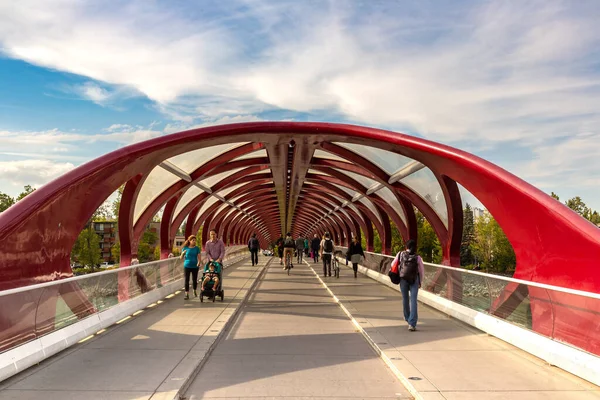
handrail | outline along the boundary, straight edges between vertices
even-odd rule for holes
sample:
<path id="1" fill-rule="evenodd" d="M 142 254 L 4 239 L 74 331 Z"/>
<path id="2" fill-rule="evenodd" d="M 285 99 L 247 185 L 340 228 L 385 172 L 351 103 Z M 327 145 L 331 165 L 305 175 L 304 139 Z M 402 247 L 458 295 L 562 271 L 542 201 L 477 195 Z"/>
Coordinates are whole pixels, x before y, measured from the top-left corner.
<path id="1" fill-rule="evenodd" d="M 43 288 L 60 284 L 77 281 L 108 274 L 126 271 L 137 268 L 151 265 L 164 263 L 173 260 L 173 258 L 168 259 L 158 260 L 146 263 L 138 264 L 126 267 L 103 271 L 77 276 L 36 284 L 0 291 L 0 297 L 14 294 L 31 290 Z"/>
<path id="2" fill-rule="evenodd" d="M 175 261 L 175 262 L 179 261 L 179 256 L 165 259 L 152 261 L 115 269 L 77 276 L 36 284 L 18 287 L 19 288 L 8 289 L 0 292 L 0 297 L 37 289 L 87 279 L 94 277 L 127 271 L 132 269 L 171 262 Z M 244 249 L 247 247 L 245 246 L 240 246 L 240 249 Z M 232 251 L 237 251 L 239 249 L 235 249 Z"/>
<path id="3" fill-rule="evenodd" d="M 424 264 L 432 267 L 455 271 L 463 273 L 485 277 L 515 283 L 561 292 L 595 299 L 600 299 L 600 294 L 596 293 L 562 287 L 541 283 L 503 276 L 465 269 L 449 266 L 425 262 Z M 378 253 L 364 251 L 365 253 L 388 258 L 395 258 L 395 256 L 386 255 Z"/>

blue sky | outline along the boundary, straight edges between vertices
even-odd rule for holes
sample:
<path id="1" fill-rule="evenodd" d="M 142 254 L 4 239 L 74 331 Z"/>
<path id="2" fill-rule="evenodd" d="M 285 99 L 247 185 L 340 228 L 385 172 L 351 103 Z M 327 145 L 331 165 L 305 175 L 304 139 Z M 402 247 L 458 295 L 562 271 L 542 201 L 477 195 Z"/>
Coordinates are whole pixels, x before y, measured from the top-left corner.
<path id="1" fill-rule="evenodd" d="M 600 26 L 600 3 L 596 1 L 459 1 L 450 3 L 443 1 L 287 1 L 243 0 L 221 1 L 107 1 L 96 3 L 79 0 L 23 0 L 18 2 L 0 1 L 0 191 L 16 195 L 26 183 L 37 187 L 86 161 L 130 143 L 198 126 L 232 122 L 284 119 L 347 122 L 401 131 L 464 149 L 492 161 L 543 190 L 556 192 L 564 199 L 578 195 L 591 206 L 600 211 L 600 131 Z"/>

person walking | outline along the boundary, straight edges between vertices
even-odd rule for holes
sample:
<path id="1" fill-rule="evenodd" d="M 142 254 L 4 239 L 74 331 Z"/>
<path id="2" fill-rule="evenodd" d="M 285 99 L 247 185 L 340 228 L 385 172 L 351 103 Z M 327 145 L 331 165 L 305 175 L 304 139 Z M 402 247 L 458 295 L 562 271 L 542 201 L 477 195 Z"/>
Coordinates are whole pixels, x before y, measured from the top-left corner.
<path id="1" fill-rule="evenodd" d="M 303 260 L 304 246 L 304 240 L 301 236 L 296 239 L 295 244 L 296 244 L 297 262 L 299 264 L 301 264 Z"/>
<path id="2" fill-rule="evenodd" d="M 209 239 L 205 245 L 205 252 L 209 262 L 215 261 L 222 267 L 222 262 L 225 255 L 225 246 L 222 240 L 217 238 L 216 230 L 211 229 L 209 233 Z"/>
<path id="3" fill-rule="evenodd" d="M 277 240 L 276 245 L 277 243 L 277 252 L 278 256 L 280 259 L 280 265 L 283 265 L 283 237 L 281 237 Z"/>
<path id="4" fill-rule="evenodd" d="M 313 253 L 313 257 L 314 263 L 318 263 L 319 259 L 319 255 L 321 243 L 321 241 L 316 233 L 314 236 L 311 242 L 311 250 Z"/>
<path id="5" fill-rule="evenodd" d="M 354 277 L 357 278 L 358 265 L 361 261 L 361 257 L 366 258 L 361 244 L 357 237 L 358 236 L 353 236 L 352 240 L 349 247 L 346 255 L 346 259 L 351 261 L 354 273 Z"/>
<path id="6" fill-rule="evenodd" d="M 253 234 L 248 243 L 248 247 L 250 251 L 251 255 L 252 266 L 257 265 L 258 263 L 258 254 L 260 245 L 258 240 L 256 237 L 256 233 L 253 233 Z"/>
<path id="7" fill-rule="evenodd" d="M 196 244 L 196 236 L 192 235 L 184 242 L 180 259 L 184 259 L 184 268 L 185 282 L 184 286 L 185 290 L 185 300 L 189 300 L 189 296 L 190 276 L 192 279 L 192 284 L 194 293 L 194 297 L 197 297 L 197 289 L 199 266 L 201 262 L 201 255 L 200 248 Z"/>
<path id="8" fill-rule="evenodd" d="M 310 245 L 308 238 L 305 238 L 304 241 L 304 248 L 305 256 L 307 256 L 308 258 Z"/>
<path id="9" fill-rule="evenodd" d="M 323 263 L 323 275 L 327 277 L 327 273 L 331 278 L 331 264 L 332 258 L 335 248 L 333 241 L 330 237 L 330 233 L 326 232 L 323 239 L 320 244 L 320 250 L 321 256 Z"/>
<path id="10" fill-rule="evenodd" d="M 400 278 L 400 288 L 402 295 L 404 319 L 408 322 L 408 331 L 415 331 L 417 326 L 418 318 L 417 301 L 418 291 L 423 281 L 424 273 L 424 266 L 422 258 L 416 254 L 416 241 L 412 239 L 406 242 L 406 250 L 398 253 L 397 256 L 398 267 Z"/>

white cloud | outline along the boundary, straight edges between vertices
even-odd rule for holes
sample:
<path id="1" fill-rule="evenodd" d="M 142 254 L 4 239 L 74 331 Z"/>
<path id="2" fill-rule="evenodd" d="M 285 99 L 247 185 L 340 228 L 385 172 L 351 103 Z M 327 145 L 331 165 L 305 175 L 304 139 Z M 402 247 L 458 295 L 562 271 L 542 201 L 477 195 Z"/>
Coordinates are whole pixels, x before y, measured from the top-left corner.
<path id="1" fill-rule="evenodd" d="M 95 84 L 91 83 L 87 83 L 77 87 L 77 90 L 86 98 L 98 104 L 102 104 L 106 102 L 110 97 L 110 93 L 106 89 L 102 88 Z"/>
<path id="2" fill-rule="evenodd" d="M 207 3 L 200 13 L 194 3 L 174 5 L 170 2 L 105 2 L 102 6 L 78 0 L 26 0 L 0 3 L 0 47 L 9 55 L 38 65 L 79 74 L 103 84 L 88 83 L 76 88 L 79 94 L 99 104 L 107 104 L 123 93 L 142 93 L 157 102 L 157 109 L 179 122 L 165 126 L 166 133 L 212 123 L 227 122 L 272 109 L 326 113 L 331 110 L 356 123 L 409 130 L 448 144 L 474 142 L 477 148 L 500 148 L 509 142 L 532 148 L 536 159 L 499 164 L 540 186 L 561 175 L 569 185 L 595 186 L 600 169 L 591 149 L 598 148 L 599 135 L 600 73 L 597 62 L 600 53 L 599 4 L 595 2 L 534 1 L 530 2 L 455 2 L 446 8 L 421 2 L 327 2 L 316 8 L 312 2 L 247 0 L 227 3 Z M 127 143 L 164 134 L 156 128 L 115 125 L 104 133 L 84 138 L 50 131 L 29 136 L 31 141 L 19 146 L 17 139 L 5 139 L 19 148 L 13 151 L 26 151 L 27 144 L 50 143 L 65 150 L 78 141 Z M 547 144 L 559 141 L 567 153 Z M 584 165 L 573 160 L 586 160 Z"/>
<path id="3" fill-rule="evenodd" d="M 28 159 L 30 160 L 12 161 L 0 161 L 0 180 L 3 180 L 15 186 L 21 187 L 25 185 L 31 185 L 35 187 L 41 186 L 49 181 L 62 175 L 71 170 L 76 166 L 71 163 L 67 163 L 55 162 L 44 159 Z"/>
<path id="4" fill-rule="evenodd" d="M 414 129 L 427 136 L 447 142 L 476 137 L 490 142 L 521 139 L 533 142 L 564 135 L 566 128 L 574 133 L 598 111 L 594 104 L 600 100 L 600 74 L 593 67 L 600 37 L 596 24 L 599 7 L 574 6 L 556 2 L 463 3 L 448 9 L 430 10 L 414 4 L 369 6 L 356 3 L 331 2 L 318 9 L 306 2 L 241 1 L 223 9 L 216 3 L 207 6 L 203 13 L 190 13 L 186 6 L 174 7 L 168 2 L 109 2 L 103 7 L 75 0 L 28 0 L 0 4 L 0 41 L 8 55 L 40 65 L 82 75 L 139 92 L 158 102 L 160 111 L 191 125 L 199 115 L 214 120 L 226 115 L 252 114 L 272 107 L 298 111 L 337 110 L 356 122 Z M 99 104 L 107 104 L 115 94 L 93 82 L 76 88 L 81 95 Z"/>
<path id="5" fill-rule="evenodd" d="M 174 123 L 167 124 L 164 129 L 164 133 L 173 133 L 188 130 L 211 126 L 229 124 L 247 122 L 255 122 L 262 121 L 262 119 L 254 115 L 238 115 L 233 117 L 227 116 L 214 120 L 208 120 L 198 124 Z"/>

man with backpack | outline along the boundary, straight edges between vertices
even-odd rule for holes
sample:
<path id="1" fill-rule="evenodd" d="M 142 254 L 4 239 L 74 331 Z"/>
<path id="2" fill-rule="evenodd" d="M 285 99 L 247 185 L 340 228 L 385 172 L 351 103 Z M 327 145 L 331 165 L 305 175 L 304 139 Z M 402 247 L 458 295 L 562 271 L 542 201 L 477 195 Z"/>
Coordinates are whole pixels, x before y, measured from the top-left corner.
<path id="1" fill-rule="evenodd" d="M 321 242 L 320 247 L 320 251 L 323 262 L 323 273 L 326 278 L 327 274 L 331 277 L 331 264 L 333 255 L 335 248 L 333 241 L 330 236 L 329 232 L 325 232 L 324 238 Z"/>
<path id="2" fill-rule="evenodd" d="M 253 266 L 258 264 L 258 253 L 260 246 L 258 239 L 256 237 L 256 233 L 253 233 L 253 234 L 248 243 L 248 247 L 250 251 L 251 255 L 252 265 Z"/>
<path id="3" fill-rule="evenodd" d="M 424 266 L 422 258 L 416 254 L 416 241 L 412 239 L 406 243 L 406 250 L 398 253 L 395 260 L 398 264 L 398 268 L 400 279 L 400 288 L 402 295 L 404 319 L 408 322 L 408 331 L 415 331 L 418 319 L 417 302 L 418 291 L 424 276 Z"/>

